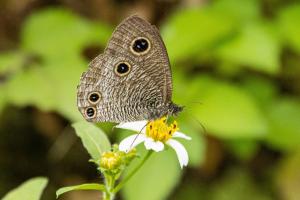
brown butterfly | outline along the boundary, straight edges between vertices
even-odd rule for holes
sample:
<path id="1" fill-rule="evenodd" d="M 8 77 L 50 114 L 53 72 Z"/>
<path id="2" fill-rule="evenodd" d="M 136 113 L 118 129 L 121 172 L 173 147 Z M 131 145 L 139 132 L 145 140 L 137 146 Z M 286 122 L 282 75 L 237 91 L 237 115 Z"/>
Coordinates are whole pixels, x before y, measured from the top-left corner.
<path id="1" fill-rule="evenodd" d="M 78 88 L 77 97 L 77 103 L 79 110 L 87 121 L 96 122 L 102 122 L 106 121 L 113 122 L 125 122 L 145 120 L 153 120 L 168 115 L 175 115 L 184 109 L 171 101 L 172 95 L 172 78 L 169 60 L 165 46 L 161 38 L 157 28 L 141 18 L 137 16 L 131 16 L 123 21 L 114 31 L 106 49 L 90 63 L 88 71 L 82 74 Z"/>

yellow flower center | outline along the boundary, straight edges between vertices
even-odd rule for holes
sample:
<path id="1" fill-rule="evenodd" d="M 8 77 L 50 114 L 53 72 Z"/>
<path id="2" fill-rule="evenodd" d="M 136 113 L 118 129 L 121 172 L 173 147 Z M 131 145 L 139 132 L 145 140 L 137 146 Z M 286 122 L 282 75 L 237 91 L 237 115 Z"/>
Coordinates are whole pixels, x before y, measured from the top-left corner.
<path id="1" fill-rule="evenodd" d="M 101 157 L 100 162 L 100 166 L 105 169 L 109 169 L 110 170 L 118 168 L 121 163 L 121 159 L 119 154 L 114 152 L 104 152 Z"/>
<path id="2" fill-rule="evenodd" d="M 179 129 L 176 121 L 175 121 L 169 125 L 166 122 L 166 117 L 161 117 L 163 118 L 157 119 L 158 120 L 148 122 L 146 129 L 146 135 L 154 139 L 154 141 L 158 141 L 165 142 L 172 137 L 173 133 L 177 131 Z"/>

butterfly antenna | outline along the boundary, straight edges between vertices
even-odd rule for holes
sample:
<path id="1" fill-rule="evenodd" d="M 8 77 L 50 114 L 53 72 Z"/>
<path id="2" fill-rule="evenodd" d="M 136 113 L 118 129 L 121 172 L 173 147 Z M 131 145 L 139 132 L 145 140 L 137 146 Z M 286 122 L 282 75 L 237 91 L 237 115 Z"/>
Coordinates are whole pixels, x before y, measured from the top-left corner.
<path id="1" fill-rule="evenodd" d="M 193 118 L 196 122 L 197 123 L 200 125 L 204 133 L 207 133 L 207 130 L 203 124 L 194 116 L 196 115 L 193 115 Z"/>
<path id="2" fill-rule="evenodd" d="M 150 123 L 148 121 L 139 132 L 135 137 L 132 143 L 131 144 L 129 149 L 132 149 L 133 145 L 138 137 L 141 133 L 144 128 Z"/>
<path id="3" fill-rule="evenodd" d="M 207 130 L 203 124 L 195 117 L 196 116 L 192 114 L 192 111 L 191 113 L 189 109 L 185 109 L 186 111 L 187 113 L 188 111 L 188 116 L 193 120 L 199 125 L 200 125 L 200 126 L 202 129 L 205 134 L 207 131 Z"/>

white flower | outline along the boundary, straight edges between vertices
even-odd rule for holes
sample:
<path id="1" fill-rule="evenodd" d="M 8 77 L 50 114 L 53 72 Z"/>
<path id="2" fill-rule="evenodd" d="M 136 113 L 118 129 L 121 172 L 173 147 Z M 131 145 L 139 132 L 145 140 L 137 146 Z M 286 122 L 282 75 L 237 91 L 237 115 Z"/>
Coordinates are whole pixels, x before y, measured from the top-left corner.
<path id="1" fill-rule="evenodd" d="M 134 122 L 122 123 L 115 127 L 120 128 L 136 131 L 142 134 L 135 134 L 128 137 L 121 141 L 119 145 L 119 150 L 127 152 L 139 144 L 143 142 L 147 150 L 153 150 L 157 152 L 164 150 L 164 146 L 165 144 L 173 148 L 177 155 L 181 168 L 184 166 L 187 166 L 189 158 L 188 159 L 188 154 L 184 146 L 179 142 L 172 138 L 182 138 L 188 140 L 192 140 L 189 136 L 177 131 L 178 127 L 176 121 L 169 125 L 166 122 L 166 117 L 153 121 L 148 122 L 146 121 L 138 121 Z"/>

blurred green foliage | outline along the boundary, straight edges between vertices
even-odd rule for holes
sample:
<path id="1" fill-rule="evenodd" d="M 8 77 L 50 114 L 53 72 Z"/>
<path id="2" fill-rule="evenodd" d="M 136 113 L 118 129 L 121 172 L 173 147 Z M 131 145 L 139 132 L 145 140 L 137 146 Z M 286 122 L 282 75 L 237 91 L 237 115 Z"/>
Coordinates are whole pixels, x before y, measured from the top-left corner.
<path id="1" fill-rule="evenodd" d="M 85 69 L 88 63 L 82 55 L 82 50 L 89 45 L 95 43 L 105 45 L 108 38 L 112 30 L 103 24 L 93 23 L 83 19 L 66 10 L 52 8 L 39 12 L 35 13 L 26 21 L 22 30 L 22 35 L 20 47 L 21 52 L 12 52 L 1 56 L 1 62 L 15 67 L 0 67 L 4 70 L 7 68 L 14 76 L 9 76 L 9 80 L 2 86 L 1 90 L 9 103 L 21 106 L 28 105 L 33 105 L 43 110 L 53 110 L 60 113 L 70 120 L 81 119 L 81 117 L 77 110 L 75 101 L 76 97 L 76 86 L 81 74 Z M 34 56 L 38 58 L 29 63 L 29 66 L 22 66 L 27 64 L 30 56 Z M 18 58 L 11 61 L 11 57 Z M 23 65 L 16 67 L 18 63 Z"/>
<path id="2" fill-rule="evenodd" d="M 185 145 L 191 158 L 191 166 L 196 167 L 205 161 L 206 146 L 204 135 L 199 133 L 202 129 L 198 121 L 204 125 L 207 134 L 224 141 L 226 148 L 238 159 L 244 162 L 250 160 L 258 151 L 261 143 L 274 151 L 293 156 L 299 160 L 300 139 L 300 33 L 300 3 L 293 3 L 275 8 L 273 16 L 265 16 L 262 10 L 262 1 L 256 0 L 217 0 L 198 8 L 187 8 L 178 10 L 166 19 L 160 29 L 171 60 L 174 84 L 174 102 L 185 105 L 186 109 L 179 118 L 182 131 L 193 137 L 192 144 Z M 0 53 L 0 76 L 7 77 L 0 87 L 1 94 L 0 103 L 0 110 L 9 104 L 20 106 L 31 105 L 45 111 L 56 111 L 72 122 L 82 119 L 76 107 L 76 89 L 81 73 L 86 70 L 89 60 L 85 59 L 82 52 L 89 45 L 97 45 L 104 47 L 113 30 L 112 26 L 98 22 L 91 22 L 61 8 L 49 8 L 32 14 L 26 21 L 22 29 L 19 50 Z M 123 191 L 124 199 L 146 199 L 157 200 L 167 198 L 177 185 L 183 172 L 178 169 L 175 153 L 169 150 L 152 158 Z M 203 198 L 223 200 L 230 199 L 246 199 L 247 194 L 252 199 L 272 199 L 272 195 L 259 189 L 254 183 L 250 174 L 239 169 L 233 173 L 231 172 L 217 185 L 213 185 L 211 194 L 199 189 L 196 180 L 178 191 L 178 199 L 199 199 L 203 194 Z M 299 184 L 299 179 L 289 180 L 299 175 L 298 165 L 287 159 L 278 170 L 278 181 L 273 183 L 287 200 L 299 200 L 300 193 L 295 185 Z M 123 138 L 128 132 L 124 131 L 117 136 Z"/>
<path id="3" fill-rule="evenodd" d="M 283 36 L 283 40 L 289 47 L 298 52 L 300 52 L 300 40 L 299 36 L 300 32 L 300 27 L 299 29 L 300 24 L 299 20 L 298 20 L 300 16 L 300 6 L 299 4 L 296 4 L 288 6 L 281 11 L 279 15 L 278 26 L 279 27 L 280 27 L 279 31 L 282 35 Z"/>
<path id="4" fill-rule="evenodd" d="M 173 150 L 169 149 L 160 153 L 154 154 L 147 162 L 135 175 L 128 183 L 121 192 L 124 195 L 125 199 L 143 199 L 147 200 L 160 199 L 166 199 L 169 195 L 170 191 L 172 191 L 180 179 L 181 173 L 180 167 L 178 165 L 178 161 L 176 156 Z M 133 163 L 128 170 L 129 171 L 141 160 L 136 160 L 136 163 Z M 145 147 L 138 149 L 139 152 L 143 152 L 144 148 Z"/>
<path id="5" fill-rule="evenodd" d="M 42 194 L 42 193 L 48 182 L 47 178 L 41 177 L 36 177 L 38 178 L 33 178 L 23 183 L 18 187 L 11 191 L 1 199 L 6 200 L 20 200 L 18 199 L 27 200 L 38 200 L 41 198 Z"/>
<path id="6" fill-rule="evenodd" d="M 263 188 L 259 188 L 255 186 L 255 183 L 253 179 L 250 174 L 248 174 L 245 170 L 237 168 L 238 169 L 232 169 L 231 171 L 227 171 L 224 177 L 217 183 L 213 184 L 209 187 L 202 185 L 202 189 L 200 191 L 195 183 L 189 184 L 184 186 L 184 189 L 189 191 L 194 195 L 189 198 L 187 199 L 201 199 L 201 196 L 205 198 L 202 199 L 219 200 L 253 200 L 251 199 L 260 200 L 269 200 L 273 199 L 271 195 Z M 187 198 L 183 196 L 179 196 L 179 197 L 175 199 L 182 200 Z"/>

